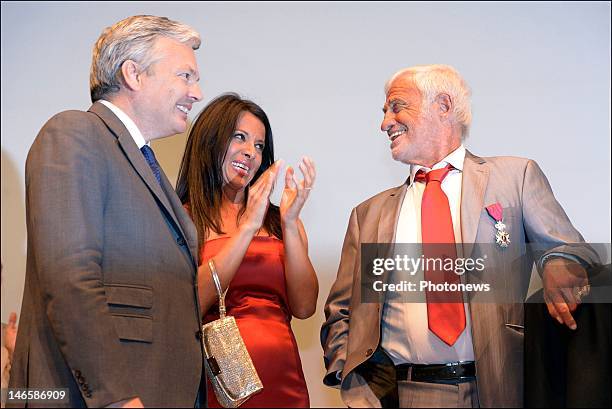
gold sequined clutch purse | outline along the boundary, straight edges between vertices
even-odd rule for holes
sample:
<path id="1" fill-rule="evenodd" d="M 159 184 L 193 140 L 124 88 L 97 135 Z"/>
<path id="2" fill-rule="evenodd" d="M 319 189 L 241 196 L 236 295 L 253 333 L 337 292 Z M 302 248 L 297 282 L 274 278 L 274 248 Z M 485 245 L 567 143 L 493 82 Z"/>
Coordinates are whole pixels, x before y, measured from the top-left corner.
<path id="1" fill-rule="evenodd" d="M 263 386 L 244 343 L 235 320 L 233 316 L 226 316 L 225 301 L 225 295 L 227 290 L 223 293 L 213 260 L 208 262 L 219 298 L 219 310 L 220 318 L 202 326 L 202 339 L 206 371 L 214 390 L 217 399 L 220 405 L 226 408 L 235 408 L 239 406 L 256 393 L 262 390 Z"/>

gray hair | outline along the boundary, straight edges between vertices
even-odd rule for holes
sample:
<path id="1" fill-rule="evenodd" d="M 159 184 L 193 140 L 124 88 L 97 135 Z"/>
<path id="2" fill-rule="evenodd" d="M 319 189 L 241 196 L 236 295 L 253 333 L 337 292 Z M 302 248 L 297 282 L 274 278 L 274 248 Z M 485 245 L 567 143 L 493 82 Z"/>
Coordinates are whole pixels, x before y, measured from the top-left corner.
<path id="1" fill-rule="evenodd" d="M 155 61 L 152 50 L 157 39 L 161 37 L 167 37 L 189 46 L 194 50 L 198 49 L 201 43 L 200 35 L 190 26 L 162 17 L 147 15 L 139 15 L 126 18 L 109 27 L 104 30 L 94 45 L 90 77 L 90 94 L 92 102 L 99 100 L 108 94 L 120 90 L 122 77 L 121 66 L 127 60 L 132 60 L 142 65 L 146 72 Z"/>
<path id="2" fill-rule="evenodd" d="M 399 77 L 406 75 L 411 75 L 415 85 L 423 95 L 423 104 L 431 104 L 439 93 L 444 93 L 448 94 L 453 102 L 453 111 L 458 122 L 461 126 L 462 136 L 464 140 L 468 135 L 472 117 L 471 110 L 471 91 L 469 87 L 457 70 L 448 65 L 435 64 L 433 65 L 423 65 L 406 68 L 395 73 L 385 84 L 385 94 L 387 94 L 392 82 Z"/>

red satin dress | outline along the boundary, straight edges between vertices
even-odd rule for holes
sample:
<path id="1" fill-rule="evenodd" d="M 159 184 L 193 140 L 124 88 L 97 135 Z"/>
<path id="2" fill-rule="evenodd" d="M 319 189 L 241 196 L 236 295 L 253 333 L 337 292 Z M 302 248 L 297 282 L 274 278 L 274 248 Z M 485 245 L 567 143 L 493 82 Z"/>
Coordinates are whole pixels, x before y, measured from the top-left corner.
<path id="1" fill-rule="evenodd" d="M 248 351 L 264 387 L 262 391 L 248 399 L 241 407 L 309 407 L 309 397 L 295 338 L 290 325 L 292 315 L 289 308 L 284 271 L 284 247 L 282 241 L 272 237 L 255 236 L 252 241 L 239 268 L 231 282 L 225 300 L 228 315 L 234 316 Z M 218 253 L 226 241 L 227 236 L 207 241 L 202 249 L 200 261 L 205 262 Z M 217 401 L 211 385 L 208 380 L 208 407 L 221 407 Z M 204 318 L 205 323 L 219 318 L 217 305 L 213 305 Z"/>

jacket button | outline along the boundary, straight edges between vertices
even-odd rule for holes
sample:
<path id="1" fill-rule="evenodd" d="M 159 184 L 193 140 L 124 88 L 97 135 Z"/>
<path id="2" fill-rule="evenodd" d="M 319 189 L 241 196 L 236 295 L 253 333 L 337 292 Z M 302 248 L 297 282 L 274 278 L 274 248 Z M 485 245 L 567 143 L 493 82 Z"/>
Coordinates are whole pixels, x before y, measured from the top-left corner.
<path id="1" fill-rule="evenodd" d="M 183 239 L 185 238 L 178 236 L 180 237 L 177 237 L 176 241 L 179 246 L 185 246 L 186 244 L 185 240 Z"/>
<path id="2" fill-rule="evenodd" d="M 79 370 L 75 370 L 74 375 L 75 373 L 75 377 L 80 378 L 81 376 L 81 372 Z"/>
<path id="3" fill-rule="evenodd" d="M 373 350 L 372 349 L 368 349 L 366 353 L 366 356 L 371 356 L 373 354 Z"/>

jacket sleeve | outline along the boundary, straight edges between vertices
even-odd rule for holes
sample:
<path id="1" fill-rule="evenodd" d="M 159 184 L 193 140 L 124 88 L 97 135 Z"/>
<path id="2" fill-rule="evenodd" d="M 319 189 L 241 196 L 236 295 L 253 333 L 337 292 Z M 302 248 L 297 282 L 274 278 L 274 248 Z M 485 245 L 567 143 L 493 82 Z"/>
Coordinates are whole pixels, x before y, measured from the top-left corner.
<path id="1" fill-rule="evenodd" d="M 100 133 L 89 113 L 69 111 L 57 115 L 43 127 L 30 151 L 26 165 L 26 199 L 28 236 L 42 292 L 46 317 L 51 326 L 55 339 L 87 405 L 98 407 L 136 396 L 131 384 L 125 357 L 110 314 L 102 279 L 105 204 L 109 183 L 106 162 Z"/>
<path id="2" fill-rule="evenodd" d="M 320 336 L 321 342 L 324 352 L 324 361 L 326 369 L 326 374 L 323 381 L 327 386 L 339 386 L 342 373 L 346 359 L 349 326 L 350 308 L 354 276 L 358 272 L 360 260 L 359 237 L 359 228 L 356 210 L 353 208 L 344 241 L 340 263 L 335 281 L 332 287 L 324 308 L 326 320 L 321 329 Z"/>
<path id="3" fill-rule="evenodd" d="M 529 159 L 525 168 L 523 187 L 523 200 L 522 207 L 525 231 L 536 261 L 538 269 L 541 274 L 543 264 L 549 256 L 556 256 L 565 257 L 579 262 L 586 267 L 596 265 L 600 263 L 599 257 L 592 247 L 585 243 L 583 237 L 572 224 L 567 215 L 555 197 L 551 187 L 546 177 L 536 162 Z"/>

